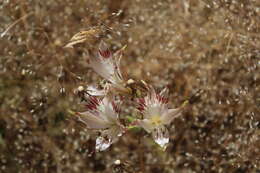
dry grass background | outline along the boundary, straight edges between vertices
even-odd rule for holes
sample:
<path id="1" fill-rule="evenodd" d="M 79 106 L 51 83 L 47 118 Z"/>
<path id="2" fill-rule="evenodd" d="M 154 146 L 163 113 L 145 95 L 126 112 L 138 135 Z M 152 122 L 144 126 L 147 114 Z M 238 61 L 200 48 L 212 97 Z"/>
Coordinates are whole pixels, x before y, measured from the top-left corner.
<path id="1" fill-rule="evenodd" d="M 71 172 L 119 172 L 112 163 L 119 158 L 128 172 L 172 173 L 207 172 L 231 173 L 260 172 L 260 61 L 260 2 L 256 0 L 117 0 L 79 0 L 75 1 L 69 0 L 1 0 L 0 5 L 0 32 L 4 31 L 9 25 L 25 15 L 29 15 L 14 26 L 4 37 L 0 38 L 0 172 Z M 96 47 L 97 43 L 83 44 L 73 49 L 62 48 L 75 33 L 103 24 L 111 27 L 113 31 L 104 31 L 101 36 L 115 50 L 126 44 L 127 46 L 122 63 L 124 73 L 128 78 L 143 79 L 159 88 L 167 85 L 170 89 L 170 101 L 177 106 L 186 98 L 199 89 L 205 90 L 200 100 L 194 104 L 178 119 L 172 123 L 170 144 L 165 153 L 161 151 L 145 132 L 133 132 L 124 136 L 106 152 L 92 154 L 96 134 L 85 130 L 69 117 L 68 109 L 79 110 L 79 100 L 73 94 L 73 89 L 80 85 L 90 84 L 101 80 L 86 64 L 87 51 Z M 123 10 L 118 17 L 111 17 L 111 13 Z M 125 115 L 132 109 L 125 107 Z M 61 92 L 64 87 L 65 92 Z"/>

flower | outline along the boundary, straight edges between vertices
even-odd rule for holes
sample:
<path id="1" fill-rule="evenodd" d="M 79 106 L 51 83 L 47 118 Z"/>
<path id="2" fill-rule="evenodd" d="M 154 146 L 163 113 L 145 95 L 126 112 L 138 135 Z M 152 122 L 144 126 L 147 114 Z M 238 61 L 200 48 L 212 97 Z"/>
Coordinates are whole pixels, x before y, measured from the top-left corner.
<path id="1" fill-rule="evenodd" d="M 112 53 L 108 48 L 107 44 L 103 41 L 101 41 L 98 52 L 96 57 L 90 57 L 89 65 L 93 68 L 92 69 L 102 77 L 111 83 L 111 87 L 116 90 L 122 92 L 128 92 L 128 91 L 125 87 L 125 81 L 120 70 L 120 62 L 122 55 L 122 50 L 126 47 L 124 47 L 115 53 L 113 55 Z"/>
<path id="2" fill-rule="evenodd" d="M 167 97 L 168 93 L 168 89 L 163 89 L 158 95 L 155 91 L 153 87 L 149 87 L 148 90 L 149 91 L 147 96 L 143 98 L 139 99 L 138 110 L 142 113 L 143 117 L 143 119 L 141 120 L 137 120 L 136 123 L 138 125 L 145 129 L 148 133 L 152 133 L 152 136 L 156 143 L 160 145 L 163 149 L 166 149 L 166 147 L 169 141 L 169 133 L 166 127 L 166 125 L 170 124 L 173 120 L 174 119 L 180 115 L 182 111 L 184 106 L 179 107 L 181 108 L 174 109 L 170 109 L 168 105 L 168 99 Z"/>
<path id="3" fill-rule="evenodd" d="M 100 101 L 97 97 L 91 96 L 90 95 L 84 106 L 87 108 L 87 111 L 77 113 L 78 116 L 80 121 L 84 123 L 89 129 L 100 130 L 101 132 L 101 136 L 99 136 L 96 140 L 96 150 L 98 151 L 102 151 L 107 149 L 112 143 L 116 142 L 119 137 L 123 134 L 124 130 L 124 126 L 120 124 L 119 119 L 119 105 L 113 100 L 111 100 L 106 97 L 105 97 L 101 100 Z"/>

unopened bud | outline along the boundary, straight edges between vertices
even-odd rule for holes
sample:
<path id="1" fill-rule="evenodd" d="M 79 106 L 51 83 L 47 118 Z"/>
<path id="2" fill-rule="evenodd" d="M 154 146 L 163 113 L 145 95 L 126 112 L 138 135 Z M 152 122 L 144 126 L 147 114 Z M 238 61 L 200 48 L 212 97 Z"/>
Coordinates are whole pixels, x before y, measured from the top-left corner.
<path id="1" fill-rule="evenodd" d="M 115 160 L 114 163 L 116 165 L 120 165 L 121 163 L 121 161 L 119 160 Z"/>
<path id="2" fill-rule="evenodd" d="M 132 79 L 129 79 L 127 82 L 128 85 L 130 85 L 136 82 Z"/>
<path id="3" fill-rule="evenodd" d="M 80 92 L 84 91 L 84 87 L 83 86 L 79 86 L 78 89 L 79 93 Z"/>

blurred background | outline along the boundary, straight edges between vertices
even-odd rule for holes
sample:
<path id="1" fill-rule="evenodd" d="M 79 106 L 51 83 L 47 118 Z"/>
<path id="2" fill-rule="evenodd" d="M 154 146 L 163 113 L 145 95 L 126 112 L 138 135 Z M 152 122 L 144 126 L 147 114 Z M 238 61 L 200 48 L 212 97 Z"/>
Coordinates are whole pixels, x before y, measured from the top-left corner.
<path id="1" fill-rule="evenodd" d="M 90 173 L 94 172 L 177 173 L 234 173 L 260 173 L 260 53 L 260 0 L 113 0 L 44 0 L 1 0 L 0 5 L 0 62 L 0 172 L 8 173 L 25 172 Z M 170 127 L 170 144 L 164 153 L 144 130 L 128 133 L 105 152 L 93 153 L 97 133 L 87 130 L 72 119 L 67 110 L 80 110 L 80 101 L 72 92 L 80 85 L 86 86 L 103 80 L 87 66 L 88 52 L 96 48 L 101 39 L 106 41 L 114 52 L 127 44 L 122 61 L 122 70 L 127 79 L 143 80 L 159 89 L 165 86 L 169 87 L 171 107 L 177 107 L 187 98 L 200 89 L 204 91 L 200 99 L 188 108 L 181 117 L 175 120 Z M 73 49 L 65 49 L 64 47 L 73 35 L 80 31 L 94 29 L 100 29 L 97 39 L 78 45 Z M 135 112 L 133 107 L 123 106 L 123 115 L 130 115 Z M 120 160 L 120 164 L 114 164 L 115 160 Z M 3 32 L 13 24 L 8 32 Z"/>

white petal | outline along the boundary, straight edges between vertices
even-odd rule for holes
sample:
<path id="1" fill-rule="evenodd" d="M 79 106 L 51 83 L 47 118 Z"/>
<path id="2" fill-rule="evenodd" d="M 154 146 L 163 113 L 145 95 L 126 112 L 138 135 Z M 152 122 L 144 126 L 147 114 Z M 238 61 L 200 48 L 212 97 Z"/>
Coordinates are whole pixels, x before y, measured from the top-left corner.
<path id="1" fill-rule="evenodd" d="M 149 133 L 155 128 L 152 124 L 148 119 L 144 119 L 142 120 L 138 120 L 136 121 L 137 125 L 141 126 L 143 128 Z"/>
<path id="2" fill-rule="evenodd" d="M 106 137 L 101 136 L 97 138 L 96 141 L 96 145 L 95 147 L 96 151 L 103 151 L 110 147 L 110 146 L 112 143 L 110 138 L 106 138 Z"/>
<path id="3" fill-rule="evenodd" d="M 101 77 L 105 78 L 105 79 L 110 81 L 111 80 L 111 76 L 112 76 L 114 72 L 113 71 L 113 67 L 110 66 L 112 65 L 107 62 L 101 62 L 103 61 L 99 58 L 101 57 L 91 57 L 90 60 L 90 65 L 94 71 L 100 75 Z"/>
<path id="4" fill-rule="evenodd" d="M 166 127 L 164 126 L 160 126 L 162 127 L 155 128 L 152 133 L 153 138 L 155 142 L 161 146 L 164 150 L 166 149 L 167 145 L 169 142 L 169 133 Z"/>
<path id="5" fill-rule="evenodd" d="M 102 131 L 101 136 L 96 139 L 96 151 L 103 151 L 107 149 L 107 148 L 111 146 L 111 144 L 115 143 L 122 134 L 123 133 L 121 129 L 121 127 L 120 127 L 116 125 L 106 130 Z"/>
<path id="6" fill-rule="evenodd" d="M 148 119 L 152 116 L 157 115 L 159 116 L 163 114 L 163 108 L 165 108 L 160 105 L 156 104 L 151 104 L 153 105 L 149 104 L 151 105 L 147 105 L 145 110 L 144 113 L 144 118 L 147 119 Z"/>
<path id="7" fill-rule="evenodd" d="M 118 115 L 114 110 L 111 104 L 105 108 L 105 114 L 108 120 L 108 121 L 115 122 L 117 121 Z"/>
<path id="8" fill-rule="evenodd" d="M 112 105 L 112 101 L 111 101 L 106 97 L 102 100 L 102 104 L 100 104 L 99 111 L 100 109 L 101 115 L 105 118 L 103 119 L 108 119 L 106 120 L 112 123 L 115 123 L 117 120 L 118 116 L 117 114 L 114 110 Z"/>
<path id="9" fill-rule="evenodd" d="M 170 124 L 173 120 L 174 119 L 181 115 L 181 114 L 183 110 L 182 106 L 181 108 L 173 109 L 168 109 L 167 112 L 165 112 L 162 116 L 162 120 L 164 124 Z"/>
<path id="10" fill-rule="evenodd" d="M 93 113 L 88 112 L 84 112 L 79 114 L 79 120 L 85 124 L 86 124 L 88 128 L 95 129 L 104 129 L 109 127 L 110 125 L 106 120 L 102 119 L 102 117 L 95 115 L 91 114 Z"/>

